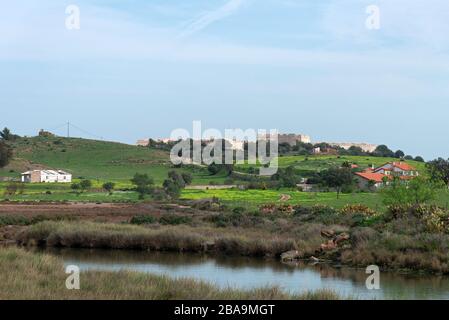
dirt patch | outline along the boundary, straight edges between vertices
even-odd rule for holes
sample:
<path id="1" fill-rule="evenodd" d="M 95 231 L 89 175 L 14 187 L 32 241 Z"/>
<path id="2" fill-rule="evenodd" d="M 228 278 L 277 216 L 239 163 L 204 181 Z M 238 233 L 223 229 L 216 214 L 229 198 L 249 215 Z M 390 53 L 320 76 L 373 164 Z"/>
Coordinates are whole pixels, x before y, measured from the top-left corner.
<path id="1" fill-rule="evenodd" d="M 184 214 L 188 213 L 189 208 L 175 206 L 171 207 L 155 204 L 120 204 L 104 203 L 100 204 L 88 203 L 42 203 L 34 204 L 28 203 L 24 204 L 10 203 L 2 203 L 0 206 L 0 216 L 8 216 L 12 215 L 30 218 L 41 216 L 51 217 L 56 216 L 60 217 L 66 215 L 81 220 L 86 220 L 102 222 L 111 222 L 118 223 L 127 221 L 136 214 L 142 215 L 144 214 L 158 216 L 169 211 L 175 213 L 180 213 Z"/>

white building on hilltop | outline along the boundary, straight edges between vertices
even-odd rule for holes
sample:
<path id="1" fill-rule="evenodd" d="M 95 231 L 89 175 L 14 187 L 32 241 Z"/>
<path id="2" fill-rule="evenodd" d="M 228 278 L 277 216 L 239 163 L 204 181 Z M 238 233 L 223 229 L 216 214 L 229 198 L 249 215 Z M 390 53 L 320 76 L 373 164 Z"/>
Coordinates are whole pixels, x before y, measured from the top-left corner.
<path id="1" fill-rule="evenodd" d="M 72 174 L 66 172 L 61 170 L 31 170 L 33 171 L 28 171 L 21 174 L 21 181 L 25 183 L 68 183 L 72 182 Z"/>

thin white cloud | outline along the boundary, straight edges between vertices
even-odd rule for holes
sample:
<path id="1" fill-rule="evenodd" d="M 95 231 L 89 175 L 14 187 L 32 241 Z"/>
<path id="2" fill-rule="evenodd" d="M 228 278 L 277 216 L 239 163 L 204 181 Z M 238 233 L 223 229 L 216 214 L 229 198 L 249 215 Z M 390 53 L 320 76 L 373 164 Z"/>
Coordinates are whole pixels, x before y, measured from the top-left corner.
<path id="1" fill-rule="evenodd" d="M 180 37 L 185 37 L 191 35 L 200 31 L 204 29 L 213 23 L 223 19 L 237 12 L 248 0 L 230 0 L 222 6 L 215 10 L 207 12 L 202 15 L 187 25 L 187 27 L 181 32 Z"/>

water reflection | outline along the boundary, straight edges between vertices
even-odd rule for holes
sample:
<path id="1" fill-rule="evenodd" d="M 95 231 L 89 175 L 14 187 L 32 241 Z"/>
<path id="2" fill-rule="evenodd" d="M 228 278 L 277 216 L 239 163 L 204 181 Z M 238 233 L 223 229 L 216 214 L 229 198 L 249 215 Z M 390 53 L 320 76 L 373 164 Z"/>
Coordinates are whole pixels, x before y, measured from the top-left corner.
<path id="1" fill-rule="evenodd" d="M 449 277 L 439 276 L 407 275 L 389 272 L 381 272 L 381 290 L 366 290 L 365 283 L 367 276 L 363 270 L 347 268 L 338 268 L 327 265 L 319 264 L 313 266 L 302 263 L 286 265 L 274 260 L 257 259 L 253 258 L 170 253 L 115 250 L 58 249 L 48 249 L 49 253 L 62 257 L 66 265 L 71 264 L 77 265 L 83 270 L 106 270 L 113 271 L 125 269 L 158 274 L 163 274 L 175 277 L 185 277 L 202 279 L 222 287 L 228 286 L 245 289 L 270 285 L 276 285 L 287 291 L 294 293 L 300 293 L 308 290 L 331 289 L 342 295 L 362 299 L 449 299 Z"/>

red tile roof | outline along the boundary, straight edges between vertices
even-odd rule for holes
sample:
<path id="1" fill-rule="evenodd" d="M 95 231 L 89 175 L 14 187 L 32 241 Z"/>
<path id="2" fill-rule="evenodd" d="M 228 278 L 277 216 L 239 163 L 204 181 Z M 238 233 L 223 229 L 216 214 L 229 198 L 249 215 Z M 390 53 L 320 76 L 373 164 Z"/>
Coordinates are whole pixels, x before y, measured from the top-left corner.
<path id="1" fill-rule="evenodd" d="M 388 176 L 381 173 L 365 172 L 356 172 L 355 174 L 367 180 L 372 181 L 370 180 L 377 182 L 383 182 L 383 178 Z"/>
<path id="2" fill-rule="evenodd" d="M 407 171 L 412 171 L 416 170 L 415 168 L 407 163 L 403 162 L 392 162 L 392 165 L 402 170 Z"/>

